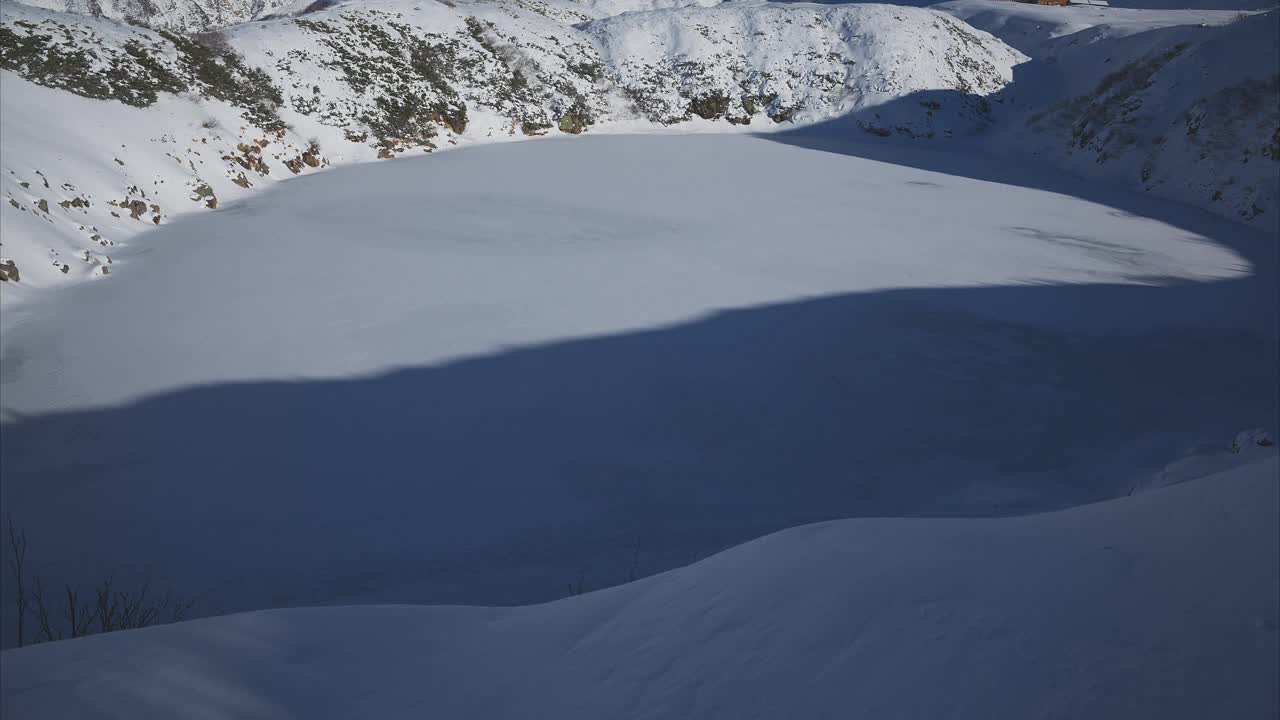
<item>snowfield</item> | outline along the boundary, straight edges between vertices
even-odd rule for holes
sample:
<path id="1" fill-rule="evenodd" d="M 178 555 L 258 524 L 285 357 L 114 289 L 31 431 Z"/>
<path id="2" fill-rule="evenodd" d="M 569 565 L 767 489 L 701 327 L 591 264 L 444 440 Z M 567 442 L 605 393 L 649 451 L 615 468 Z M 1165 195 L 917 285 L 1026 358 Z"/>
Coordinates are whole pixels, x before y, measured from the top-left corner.
<path id="1" fill-rule="evenodd" d="M 116 567 L 200 598 L 199 614 L 277 606 L 365 601 L 512 604 L 554 599 L 570 585 L 599 587 L 687 563 L 698 556 L 798 523 L 849 516 L 1000 515 L 1061 507 L 1124 494 L 1185 454 L 1218 453 L 1241 427 L 1271 426 L 1275 405 L 1275 246 L 1258 232 L 1134 196 L 1115 207 L 1041 189 L 933 172 L 788 144 L 782 136 L 692 135 L 601 137 L 482 147 L 404 162 L 358 165 L 293 180 L 219 211 L 161 225 L 111 278 L 62 291 L 4 328 L 4 505 L 26 524 L 50 574 L 73 579 Z"/>
<path id="2" fill-rule="evenodd" d="M 561 718 L 927 718 L 1270 719 L 1277 710 L 1278 624 L 1277 461 L 1273 454 L 1253 464 L 1178 487 L 1050 514 L 997 520 L 848 520 L 800 527 L 765 537 L 685 568 L 612 589 L 537 606 L 512 608 L 378 606 L 295 609 L 251 613 L 6 651 L 0 668 L 5 715 L 26 718 L 165 718 L 191 715 L 244 718 L 552 717 Z"/>
<path id="3" fill-rule="evenodd" d="M 1189 0 L 1205 9 L 1050 7 L 993 0 L 955 0 L 931 7 L 698 0 L 38 0 L 0 3 L 0 507 L 29 545 L 23 587 L 49 591 L 53 609 L 102 583 L 190 600 L 189 622 L 20 647 L 9 555 L 0 596 L 0 709 L 5 717 L 391 718 L 1275 718 L 1280 709 L 1277 409 L 1280 405 L 1280 10 L 1239 11 L 1222 0 Z"/>

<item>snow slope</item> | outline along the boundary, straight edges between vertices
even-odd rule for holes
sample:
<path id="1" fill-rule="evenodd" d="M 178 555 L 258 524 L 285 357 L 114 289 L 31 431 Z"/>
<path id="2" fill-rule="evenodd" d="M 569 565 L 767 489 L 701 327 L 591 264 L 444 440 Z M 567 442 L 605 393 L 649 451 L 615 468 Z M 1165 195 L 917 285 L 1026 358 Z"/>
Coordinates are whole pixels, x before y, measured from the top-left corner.
<path id="1" fill-rule="evenodd" d="M 323 10 L 228 28 L 219 40 L 204 41 L 4 2 L 0 4 L 0 89 L 6 99 L 0 115 L 6 145 L 0 168 L 0 224 L 4 237 L 0 255 L 17 263 L 22 283 L 0 283 L 7 303 L 113 269 L 117 248 L 153 224 L 241 196 L 245 190 L 329 164 L 365 161 L 477 142 L 611 129 L 642 130 L 679 126 L 766 129 L 832 116 L 920 91 L 953 89 L 980 95 L 998 90 L 1023 56 L 946 15 L 924 10 L 873 5 L 827 7 L 748 4 L 633 14 L 572 26 L 563 21 L 574 4 L 393 2 L 349 2 Z M 635 63 L 640 56 L 653 61 L 647 69 Z"/>
<path id="2" fill-rule="evenodd" d="M 1058 90 L 1058 97 L 1029 112 L 1023 104 L 1028 95 L 1011 91 L 1009 100 L 1023 106 L 1014 114 L 1024 121 L 1003 124 L 1001 142 L 1043 156 L 1054 157 L 1056 163 L 1084 176 L 1125 183 L 1280 232 L 1280 39 L 1280 13 L 1274 12 L 1215 27 L 1185 26 L 1154 30 L 1118 39 L 1099 32 L 1079 43 L 1059 39 L 1044 63 L 1028 67 L 1024 75 L 1034 94 L 1049 86 Z"/>
<path id="3" fill-rule="evenodd" d="M 991 0 L 947 0 L 928 7 L 950 14 L 977 28 L 996 36 L 1009 45 L 1035 58 L 1053 55 L 1056 47 L 1090 44 L 1099 40 L 1129 37 L 1144 32 L 1178 26 L 1227 25 L 1240 20 L 1241 12 L 1235 9 L 1186 9 L 1186 3 L 1179 3 L 1176 9 L 1135 9 L 1115 6 L 1072 5 L 1064 7 Z"/>
<path id="4" fill-rule="evenodd" d="M 959 0 L 934 6 L 991 33 L 1033 58 L 1016 69 L 1013 83 L 989 98 L 994 111 L 985 145 L 1005 155 L 1032 156 L 1080 176 L 1161 195 L 1275 232 L 1280 229 L 1280 12 L 1253 14 L 1216 10 L 1139 10 L 1080 6 L 1061 8 L 982 0 Z"/>
<path id="5" fill-rule="evenodd" d="M 271 13 L 287 4 L 290 0 L 23 0 L 23 4 L 64 12 L 111 19 L 138 25 L 181 32 L 202 32 L 249 21 Z"/>
<path id="6" fill-rule="evenodd" d="M 758 104 L 773 119 L 814 119 L 842 115 L 920 91 L 945 88 L 980 97 L 996 92 L 1011 80 L 1012 66 L 1025 59 L 1019 54 L 945 15 L 892 6 L 774 4 L 739 10 L 725 7 L 627 14 L 590 23 L 584 27 L 617 71 L 619 82 L 647 116 L 674 122 L 690 113 L 748 124 Z M 691 86 L 701 106 L 688 111 Z"/>
<path id="7" fill-rule="evenodd" d="M 684 564 L 696 557 L 793 524 L 853 515 L 997 515 L 1055 508 L 1129 493 L 1134 478 L 1153 476 L 1190 449 L 1223 448 L 1241 427 L 1275 427 L 1275 244 L 1256 231 L 1144 198 L 1110 193 L 1109 205 L 1080 199 L 1090 188 L 1003 184 L 795 147 L 764 136 L 704 135 L 575 138 L 472 148 L 403 162 L 355 165 L 292 180 L 218 211 L 163 224 L 121 259 L 108 281 L 82 284 L 3 319 L 3 506 L 25 525 L 49 578 L 83 583 L 110 568 L 198 598 L 196 614 L 304 604 L 374 602 L 525 603 L 556 598 L 578 581 L 595 588 Z"/>
<path id="8" fill-rule="evenodd" d="M 377 606 L 298 609 L 244 614 L 6 651 L 0 667 L 5 715 L 24 718 L 333 717 L 777 718 L 1124 718 L 1268 720 L 1280 710 L 1275 677 L 1280 674 L 1277 461 L 1274 453 L 1259 462 L 1184 485 L 1055 513 L 996 520 L 847 520 L 794 528 L 745 544 L 694 565 L 624 586 L 538 606 L 511 608 Z"/>

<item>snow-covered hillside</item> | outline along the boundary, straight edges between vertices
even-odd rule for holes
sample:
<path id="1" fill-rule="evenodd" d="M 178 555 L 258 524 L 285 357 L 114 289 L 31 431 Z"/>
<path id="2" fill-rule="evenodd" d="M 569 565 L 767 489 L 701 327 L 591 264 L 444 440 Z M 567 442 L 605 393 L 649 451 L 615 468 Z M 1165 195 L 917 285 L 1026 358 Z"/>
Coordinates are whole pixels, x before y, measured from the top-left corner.
<path id="1" fill-rule="evenodd" d="M 0 654 L 0 711 L 12 717 L 422 717 L 1274 718 L 1279 707 L 1277 447 L 1280 242 L 1280 12 L 1045 7 L 992 0 L 954 0 L 938 7 L 702 0 L 107 0 L 44 8 L 0 0 L 0 505 L 7 523 L 0 647 L 52 640 Z M 193 622 L 154 628 L 140 591 Z"/>
<path id="2" fill-rule="evenodd" d="M 330 164 L 386 158 L 461 144 L 592 130 L 715 126 L 764 129 L 846 113 L 926 90 L 953 90 L 971 99 L 1000 89 L 1023 56 L 949 16 L 925 10 L 872 5 L 823 7 L 751 5 L 663 10 L 571 25 L 564 21 L 576 5 L 398 2 L 352 3 L 282 19 L 251 23 L 197 38 L 46 11 L 8 2 L 0 4 L 0 85 L 5 152 L 0 165 L 2 257 L 14 261 L 23 285 L 3 284 L 7 300 L 19 300 L 30 291 L 112 271 L 119 246 L 150 226 L 244 196 L 250 188 Z M 916 105 L 915 116 L 932 116 L 934 109 Z"/>
<path id="3" fill-rule="evenodd" d="M 948 16 L 899 7 L 862 5 L 805 6 L 768 5 L 744 9 L 714 8 L 627 14 L 591 23 L 584 27 L 608 59 L 621 87 L 645 117 L 664 123 L 683 122 L 691 113 L 707 119 L 727 118 L 730 123 L 750 124 L 761 113 L 776 121 L 832 117 L 926 90 L 949 89 L 982 97 L 997 91 L 1010 81 L 1013 67 L 1022 56 Z"/>
<path id="4" fill-rule="evenodd" d="M 99 18 L 105 18 L 153 28 L 181 32 L 201 32 L 249 21 L 267 15 L 290 4 L 290 0 L 22 0 L 27 5 Z"/>
<path id="5" fill-rule="evenodd" d="M 1280 12 L 1247 15 L 1220 11 L 1145 11 L 1086 7 L 1055 8 L 970 0 L 959 0 L 937 6 L 995 34 L 1034 58 L 1017 69 L 1016 82 L 991 99 L 999 114 L 989 140 L 1007 152 L 1033 155 L 1078 174 L 1168 197 L 1276 232 L 1280 230 Z"/>
<path id="6" fill-rule="evenodd" d="M 1057 513 L 1000 520 L 851 520 L 799 527 L 766 537 L 685 568 L 624 586 L 539 606 L 511 608 L 377 606 L 297 609 L 244 614 L 6 651 L 0 663 L 5 716 L 38 719 L 202 716 L 243 718 L 542 717 L 567 718 L 899 718 L 903 720 L 1030 718 L 1270 720 L 1277 712 L 1279 574 L 1277 460 L 1267 459 L 1193 483 Z"/>

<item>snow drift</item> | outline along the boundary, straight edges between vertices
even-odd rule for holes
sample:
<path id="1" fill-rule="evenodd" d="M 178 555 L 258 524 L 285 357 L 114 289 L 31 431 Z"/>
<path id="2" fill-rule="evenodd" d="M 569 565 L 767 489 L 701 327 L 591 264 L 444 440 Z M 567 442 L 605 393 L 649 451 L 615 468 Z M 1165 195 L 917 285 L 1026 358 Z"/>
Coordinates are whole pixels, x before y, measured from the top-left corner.
<path id="1" fill-rule="evenodd" d="M 1051 514 L 996 520 L 855 520 L 804 526 L 765 537 L 685 568 L 613 589 L 536 606 L 509 609 L 401 606 L 292 609 L 230 616 L 6 651 L 0 664 L 5 715 L 27 718 L 167 718 L 175 715 L 250 718 L 450 717 L 663 718 L 873 717 L 882 718 L 1132 718 L 1265 720 L 1277 714 L 1278 634 L 1277 461 L 1272 457 L 1185 485 Z"/>

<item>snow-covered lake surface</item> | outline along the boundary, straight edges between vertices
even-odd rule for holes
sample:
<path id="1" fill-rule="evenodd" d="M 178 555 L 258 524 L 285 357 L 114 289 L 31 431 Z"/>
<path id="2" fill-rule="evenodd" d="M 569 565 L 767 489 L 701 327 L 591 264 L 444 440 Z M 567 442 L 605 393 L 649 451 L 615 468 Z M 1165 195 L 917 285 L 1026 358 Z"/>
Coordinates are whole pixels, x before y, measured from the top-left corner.
<path id="1" fill-rule="evenodd" d="M 849 516 L 995 516 L 1045 510 L 1121 495 L 1187 453 L 1217 453 L 1237 430 L 1275 421 L 1275 239 L 1207 214 L 979 158 L 837 143 L 815 131 L 771 136 L 615 136 L 482 147 L 301 177 L 209 215 L 184 217 L 137 242 L 119 271 L 3 317 L 4 507 L 25 525 L 42 572 L 52 580 L 94 582 L 105 567 L 196 598 L 196 615 L 269 607 L 375 601 L 513 604 L 541 601 L 685 564 L 707 553 L 800 523 Z"/>

